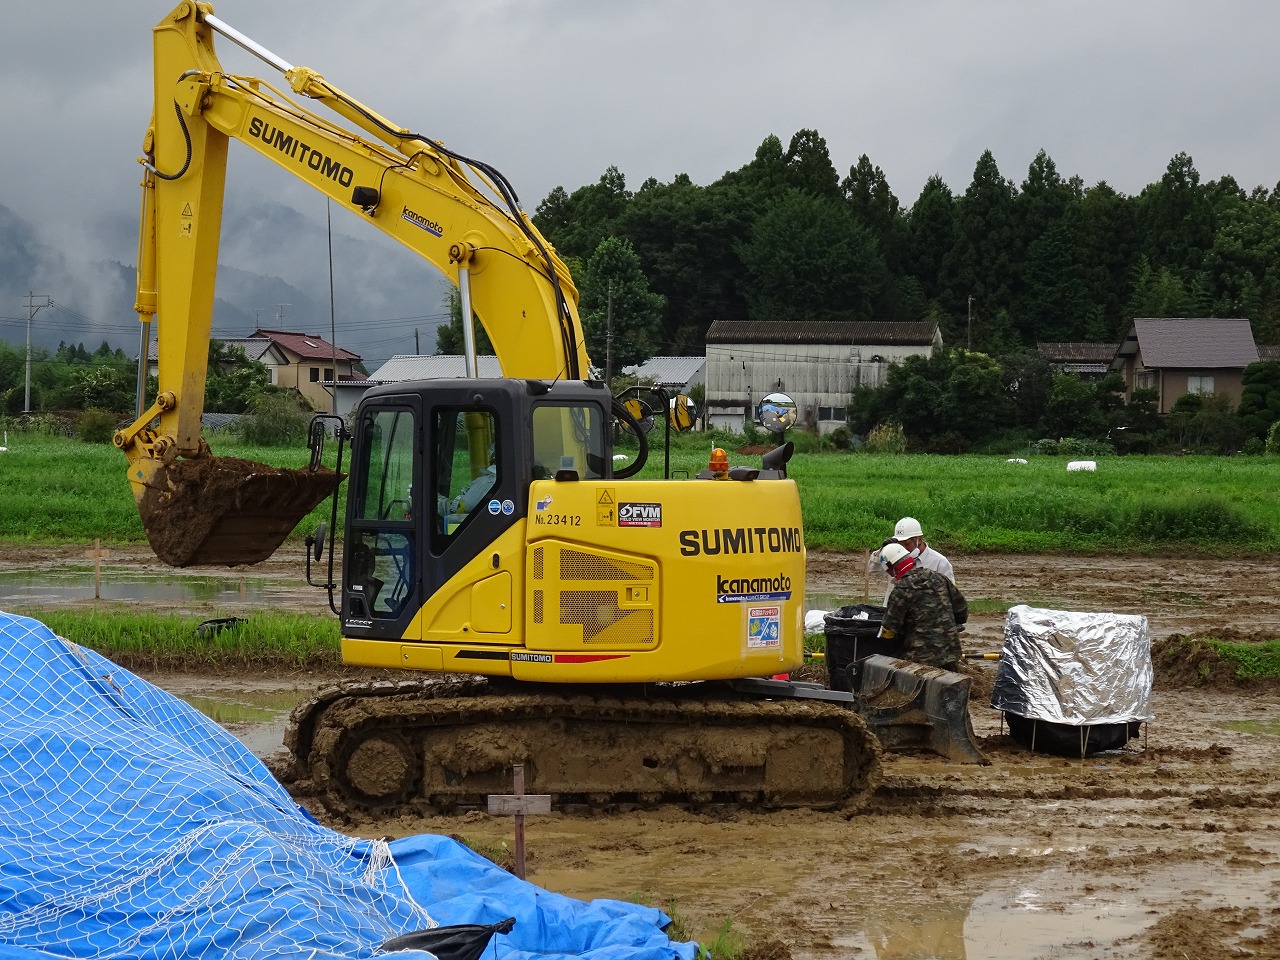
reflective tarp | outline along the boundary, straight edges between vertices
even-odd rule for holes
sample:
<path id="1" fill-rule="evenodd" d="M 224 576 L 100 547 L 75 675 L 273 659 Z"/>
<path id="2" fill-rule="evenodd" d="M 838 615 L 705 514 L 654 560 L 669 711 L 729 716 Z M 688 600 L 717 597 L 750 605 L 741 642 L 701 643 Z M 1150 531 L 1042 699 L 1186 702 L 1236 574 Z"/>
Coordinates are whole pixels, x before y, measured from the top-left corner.
<path id="1" fill-rule="evenodd" d="M 1076 726 L 1152 720 L 1151 695 L 1153 674 L 1150 633 L 1146 616 L 1062 611 L 1016 605 L 1007 612 L 1000 664 L 990 704 L 993 708 L 1028 718 Z"/>

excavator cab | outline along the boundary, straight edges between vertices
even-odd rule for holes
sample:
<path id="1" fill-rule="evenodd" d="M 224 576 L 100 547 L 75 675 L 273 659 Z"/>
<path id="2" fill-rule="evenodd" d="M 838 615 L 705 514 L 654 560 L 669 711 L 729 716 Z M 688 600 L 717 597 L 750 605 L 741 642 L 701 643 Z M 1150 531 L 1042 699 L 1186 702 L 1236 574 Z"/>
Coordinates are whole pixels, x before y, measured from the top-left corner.
<path id="1" fill-rule="evenodd" d="M 607 416 L 609 395 L 599 383 L 496 380 L 434 380 L 390 385 L 368 391 L 357 412 L 349 483 L 341 613 L 345 637 L 425 640 L 419 614 L 425 602 L 449 595 L 454 612 L 445 618 L 466 617 L 471 635 L 510 634 L 512 578 L 501 563 L 523 550 L 523 538 L 508 535 L 527 515 L 531 482 L 555 478 L 598 479 L 609 475 Z"/>

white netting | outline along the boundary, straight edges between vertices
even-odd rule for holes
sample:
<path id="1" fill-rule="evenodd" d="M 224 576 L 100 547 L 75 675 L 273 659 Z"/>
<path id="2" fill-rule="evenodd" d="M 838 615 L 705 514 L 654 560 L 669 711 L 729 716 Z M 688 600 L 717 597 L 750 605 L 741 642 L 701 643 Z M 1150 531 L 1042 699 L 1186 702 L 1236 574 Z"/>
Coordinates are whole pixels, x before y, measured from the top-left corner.
<path id="1" fill-rule="evenodd" d="M 182 702 L 86 649 L 57 637 L 39 622 L 0 613 L 0 957 L 155 958 L 372 957 L 386 940 L 436 925 L 423 903 L 445 923 L 496 923 L 512 915 L 519 919 L 510 937 L 495 937 L 485 957 L 590 956 L 597 946 L 634 960 L 693 956 L 692 945 L 675 945 L 659 932 L 660 912 L 607 901 L 585 904 L 547 893 L 515 879 L 447 838 L 422 837 L 388 843 L 352 839 L 325 828 L 301 811 L 260 762 L 227 732 Z M 410 950 L 396 957 L 431 957 L 425 950 Z"/>

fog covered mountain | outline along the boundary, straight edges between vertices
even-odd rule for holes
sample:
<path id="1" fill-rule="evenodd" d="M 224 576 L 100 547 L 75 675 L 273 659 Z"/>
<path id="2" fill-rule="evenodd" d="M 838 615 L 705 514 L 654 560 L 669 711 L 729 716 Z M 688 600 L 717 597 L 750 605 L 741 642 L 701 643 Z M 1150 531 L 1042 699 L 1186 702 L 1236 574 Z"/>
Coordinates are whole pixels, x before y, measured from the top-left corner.
<path id="1" fill-rule="evenodd" d="M 433 352 L 437 325 L 447 318 L 444 300 L 449 284 L 429 264 L 372 229 L 358 225 L 347 211 L 335 208 L 332 214 L 332 321 L 330 294 L 330 233 L 323 199 L 305 213 L 278 201 L 237 202 L 230 198 L 225 208 L 213 323 L 215 336 L 244 336 L 261 326 L 330 336 L 331 322 L 339 345 L 361 355 L 371 370 L 394 353 L 413 353 L 416 340 L 423 353 Z M 0 202 L 0 338 L 14 345 L 25 343 L 30 312 L 33 344 L 53 349 L 62 341 L 95 347 L 104 340 L 133 356 L 139 346 L 139 328 L 134 310 L 137 224 L 125 218 L 108 218 L 77 225 L 58 224 L 47 229 L 25 220 Z"/>

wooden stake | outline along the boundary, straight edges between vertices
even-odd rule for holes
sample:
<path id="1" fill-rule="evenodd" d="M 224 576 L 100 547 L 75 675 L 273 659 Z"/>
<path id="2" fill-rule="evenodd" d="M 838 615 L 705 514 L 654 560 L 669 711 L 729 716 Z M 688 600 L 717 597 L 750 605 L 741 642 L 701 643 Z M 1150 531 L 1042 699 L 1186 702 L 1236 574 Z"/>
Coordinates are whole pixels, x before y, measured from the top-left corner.
<path id="1" fill-rule="evenodd" d="M 870 581 L 871 557 L 871 552 L 869 549 L 865 551 L 864 564 L 864 594 L 863 603 L 869 603 L 870 597 L 869 587 Z"/>
<path id="2" fill-rule="evenodd" d="M 84 556 L 94 560 L 95 587 L 95 600 L 101 599 L 100 593 L 101 581 L 101 560 L 110 557 L 109 551 L 101 549 L 100 544 L 100 538 L 95 538 L 93 548 L 85 553 Z"/>
<path id="3" fill-rule="evenodd" d="M 528 795 L 524 793 L 525 786 L 524 765 L 516 763 L 513 767 L 514 795 L 492 795 L 488 797 L 488 814 L 493 815 L 513 815 L 515 819 L 515 875 L 521 879 L 525 879 L 525 849 L 524 816 L 528 814 L 548 814 L 551 809 L 550 795 Z"/>

